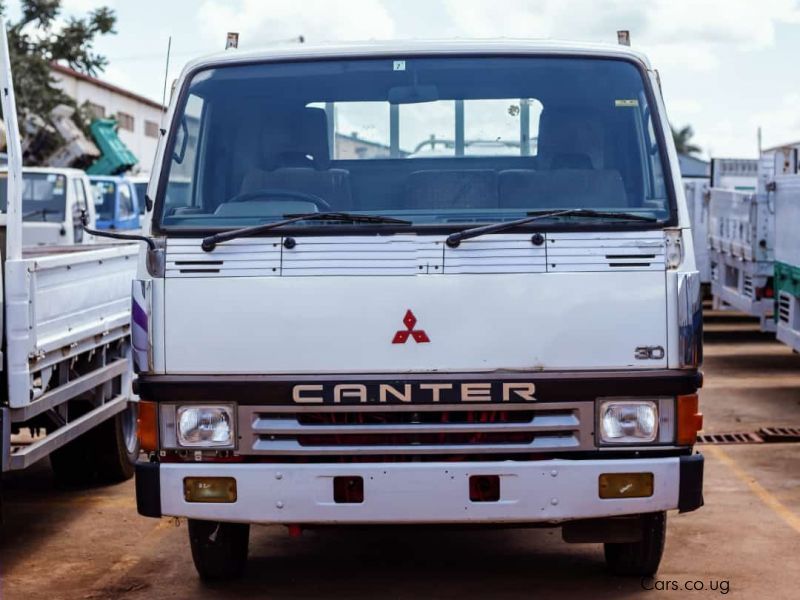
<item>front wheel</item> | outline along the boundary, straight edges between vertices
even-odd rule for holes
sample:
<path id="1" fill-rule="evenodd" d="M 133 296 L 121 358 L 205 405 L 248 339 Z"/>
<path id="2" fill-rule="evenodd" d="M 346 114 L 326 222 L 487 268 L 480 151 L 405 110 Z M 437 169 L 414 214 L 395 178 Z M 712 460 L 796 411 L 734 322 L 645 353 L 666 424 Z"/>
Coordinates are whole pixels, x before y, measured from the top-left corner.
<path id="1" fill-rule="evenodd" d="M 124 481 L 133 476 L 140 448 L 137 433 L 138 404 L 132 401 L 125 410 L 99 425 L 95 433 L 95 447 L 98 477 L 102 481 L 112 483 Z"/>
<path id="2" fill-rule="evenodd" d="M 195 567 L 201 579 L 208 581 L 234 579 L 243 573 L 247 561 L 249 541 L 249 524 L 219 522 L 188 519 L 188 529 L 192 556 Z"/>
<path id="3" fill-rule="evenodd" d="M 619 575 L 652 576 L 657 572 L 664 551 L 666 531 L 666 512 L 642 514 L 642 536 L 639 541 L 626 543 L 604 543 L 606 565 L 612 573 Z"/>

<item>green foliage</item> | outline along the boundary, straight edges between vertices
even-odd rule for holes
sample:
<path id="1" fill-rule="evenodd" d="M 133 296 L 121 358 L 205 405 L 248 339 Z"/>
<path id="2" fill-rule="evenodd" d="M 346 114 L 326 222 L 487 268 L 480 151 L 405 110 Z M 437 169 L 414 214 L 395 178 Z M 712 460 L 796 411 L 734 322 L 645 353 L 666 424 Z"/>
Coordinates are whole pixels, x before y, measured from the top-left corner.
<path id="1" fill-rule="evenodd" d="M 94 76 L 103 70 L 107 64 L 107 59 L 94 51 L 93 43 L 98 36 L 115 33 L 116 16 L 111 9 L 104 7 L 93 10 L 84 17 L 61 17 L 61 0 L 21 0 L 21 19 L 7 24 L 12 69 L 20 121 L 27 115 L 34 114 L 46 121 L 51 110 L 60 103 L 75 106 L 75 102 L 57 88 L 51 75 L 50 63 L 59 62 L 81 72 Z M 7 14 L 5 2 L 0 2 L 0 13 Z M 85 129 L 88 123 L 78 122 Z"/>
<path id="2" fill-rule="evenodd" d="M 679 130 L 676 130 L 674 126 L 670 126 L 676 150 L 678 154 L 690 155 L 702 152 L 700 147 L 691 143 L 694 133 L 693 129 L 690 125 L 686 125 Z"/>

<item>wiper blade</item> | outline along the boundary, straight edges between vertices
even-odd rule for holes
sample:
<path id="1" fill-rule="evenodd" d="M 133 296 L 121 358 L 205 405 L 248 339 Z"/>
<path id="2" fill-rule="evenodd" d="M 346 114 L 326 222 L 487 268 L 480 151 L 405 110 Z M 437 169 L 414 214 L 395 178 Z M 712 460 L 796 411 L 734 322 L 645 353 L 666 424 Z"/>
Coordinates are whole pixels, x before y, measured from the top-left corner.
<path id="1" fill-rule="evenodd" d="M 457 247 L 462 240 L 473 238 L 486 234 L 501 232 L 512 228 L 539 220 L 548 218 L 566 216 L 578 216 L 649 222 L 655 222 L 659 220 L 652 217 L 622 212 L 613 212 L 597 211 L 589 209 L 567 209 L 561 210 L 529 212 L 527 217 L 509 221 L 496 223 L 467 229 L 451 234 L 446 240 L 447 245 L 452 248 Z"/>
<path id="2" fill-rule="evenodd" d="M 567 211 L 570 216 L 577 216 L 616 219 L 633 221 L 650 222 L 658 222 L 657 218 L 625 212 L 600 211 L 589 209 L 571 209 Z M 526 214 L 533 216 L 540 215 L 552 212 L 553 211 L 533 211 Z"/>
<path id="3" fill-rule="evenodd" d="M 204 251 L 210 252 L 220 243 L 238 238 L 251 236 L 300 221 L 317 220 L 323 220 L 347 222 L 376 223 L 407 225 L 411 225 L 411 221 L 377 215 L 370 215 L 342 212 L 322 212 L 320 213 L 311 213 L 284 215 L 285 219 L 279 221 L 241 228 L 214 234 L 203 239 L 201 246 Z"/>
<path id="4" fill-rule="evenodd" d="M 321 220 L 326 220 L 348 222 L 377 223 L 412 225 L 411 221 L 385 216 L 343 212 L 326 212 L 324 213 L 285 214 L 284 217 L 290 219 L 300 217 L 309 218 L 309 215 L 321 215 L 325 216 Z M 320 220 L 318 217 L 316 220 Z"/>

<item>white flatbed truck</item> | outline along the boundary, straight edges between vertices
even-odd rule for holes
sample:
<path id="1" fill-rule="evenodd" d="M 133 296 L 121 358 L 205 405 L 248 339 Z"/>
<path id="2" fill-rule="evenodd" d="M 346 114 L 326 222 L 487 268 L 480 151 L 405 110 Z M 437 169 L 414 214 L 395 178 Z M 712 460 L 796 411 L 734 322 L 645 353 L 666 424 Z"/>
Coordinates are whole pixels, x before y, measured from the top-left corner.
<path id="1" fill-rule="evenodd" d="M 602 543 L 612 572 L 648 576 L 657 570 L 664 546 L 667 510 L 693 511 L 702 505 L 703 456 L 692 451 L 703 418 L 698 409 L 702 331 L 699 274 L 695 265 L 690 222 L 656 73 L 643 55 L 627 47 L 546 42 L 464 41 L 293 48 L 247 53 L 235 51 L 189 63 L 178 80 L 147 193 L 156 207 L 144 226 L 153 241 L 134 287 L 135 388 L 140 396 L 140 437 L 149 459 L 136 465 L 137 506 L 142 515 L 186 517 L 194 562 L 203 579 L 238 576 L 245 567 L 250 524 L 286 524 L 295 532 L 305 527 L 383 524 L 559 526 L 566 541 Z M 414 148 L 434 135 L 454 142 L 437 156 L 413 155 Z M 499 139 L 475 153 L 465 151 L 469 139 Z"/>
<path id="2" fill-rule="evenodd" d="M 21 153 L 4 25 L 0 22 L 0 90 L 8 138 L 7 203 L 0 231 L 0 248 L 2 252 L 2 372 L 0 394 L 0 473 L 22 469 L 49 456 L 57 478 L 68 483 L 98 480 L 120 480 L 131 476 L 138 451 L 135 407 L 131 406 L 130 335 L 130 285 L 136 271 L 138 244 L 24 246 Z"/>
<path id="3" fill-rule="evenodd" d="M 784 167 L 775 178 L 774 201 L 776 220 L 775 271 L 776 319 L 777 325 L 776 338 L 800 353 L 800 236 L 797 231 L 800 220 L 800 144 L 783 152 L 780 157 Z"/>

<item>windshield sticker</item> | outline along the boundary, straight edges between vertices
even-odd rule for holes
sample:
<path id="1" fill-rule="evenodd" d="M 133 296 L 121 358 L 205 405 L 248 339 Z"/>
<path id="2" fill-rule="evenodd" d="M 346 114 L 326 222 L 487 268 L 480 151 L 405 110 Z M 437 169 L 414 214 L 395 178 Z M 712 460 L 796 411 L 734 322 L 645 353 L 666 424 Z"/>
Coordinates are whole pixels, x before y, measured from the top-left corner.
<path id="1" fill-rule="evenodd" d="M 615 99 L 615 107 L 636 107 L 640 104 L 637 99 Z"/>
<path id="2" fill-rule="evenodd" d="M 65 182 L 64 178 L 60 177 L 55 180 L 53 187 L 53 195 L 63 195 L 65 191 Z"/>
<path id="3" fill-rule="evenodd" d="M 397 61 L 393 61 L 393 70 L 396 71 L 405 71 L 406 69 L 406 61 L 404 60 L 395 60 Z"/>

